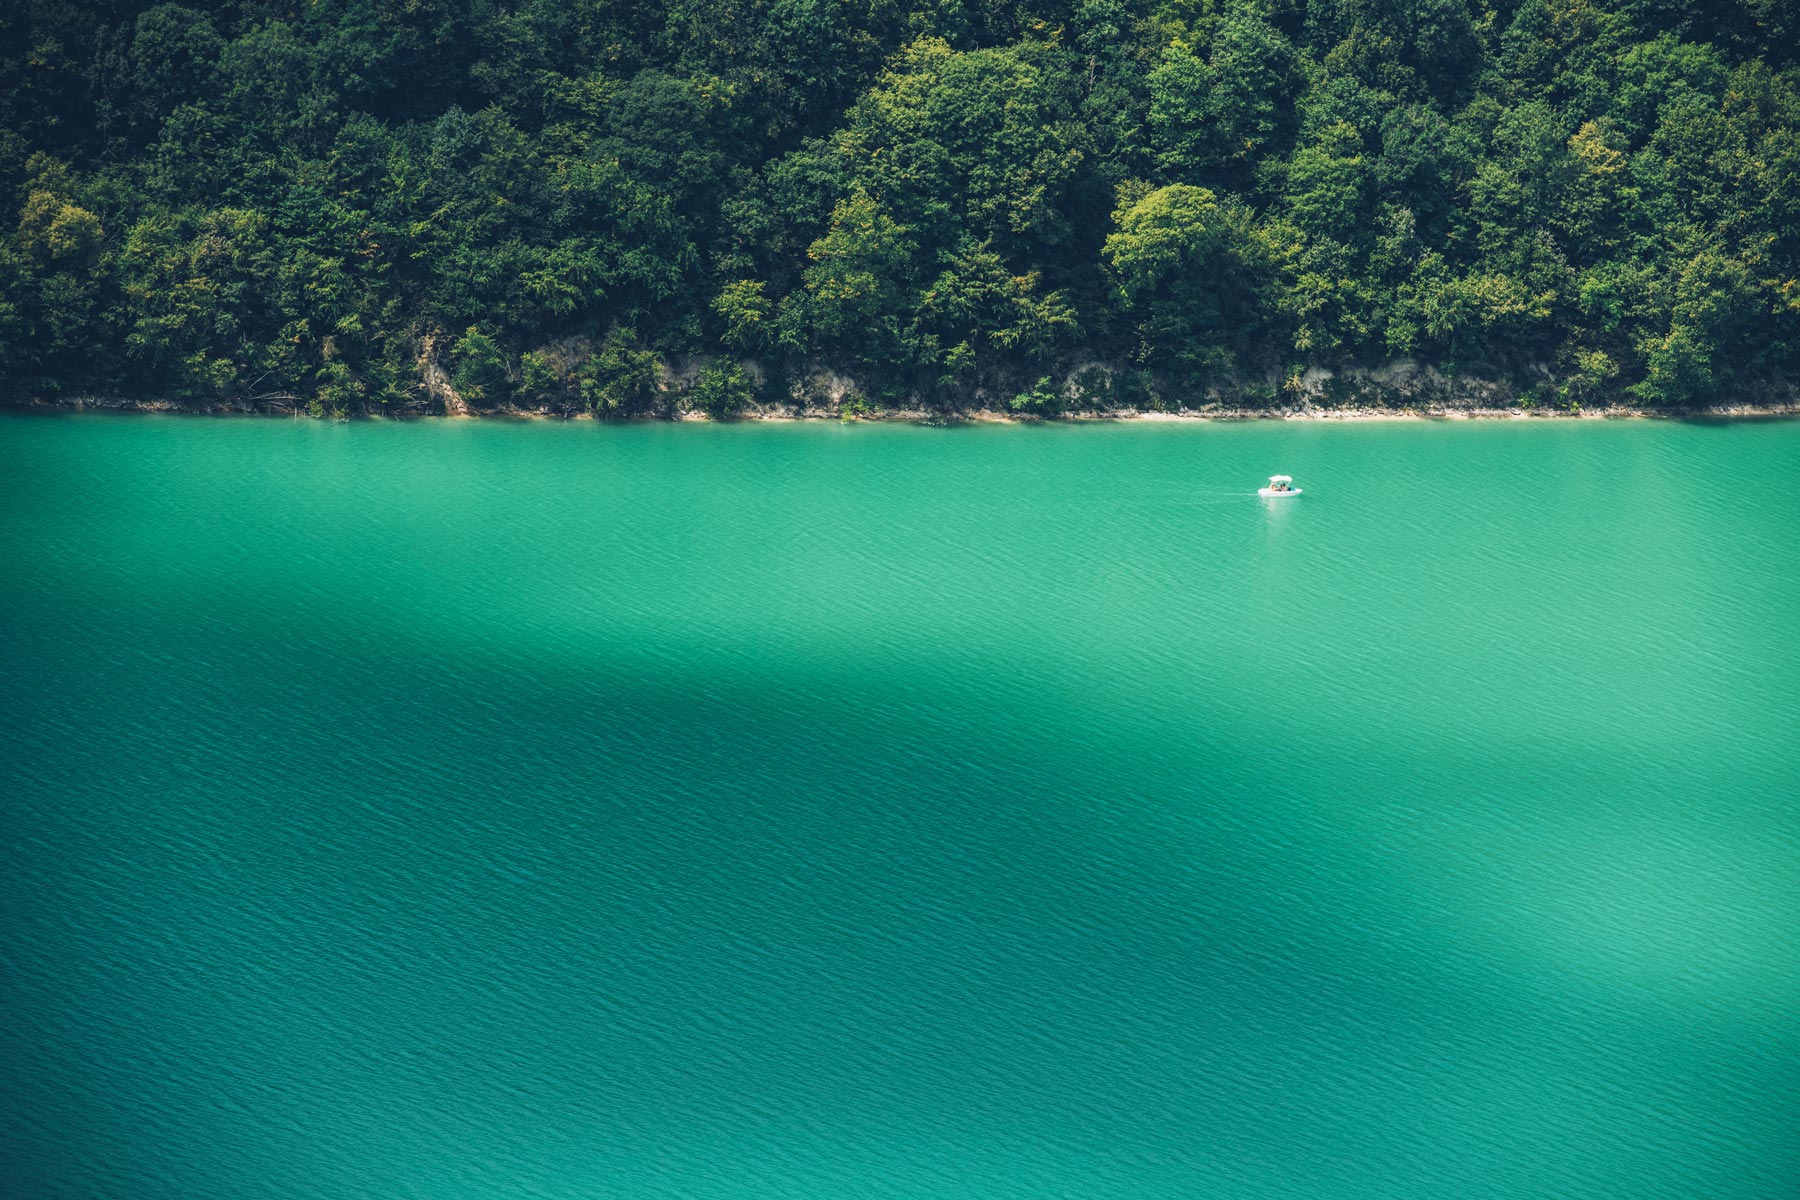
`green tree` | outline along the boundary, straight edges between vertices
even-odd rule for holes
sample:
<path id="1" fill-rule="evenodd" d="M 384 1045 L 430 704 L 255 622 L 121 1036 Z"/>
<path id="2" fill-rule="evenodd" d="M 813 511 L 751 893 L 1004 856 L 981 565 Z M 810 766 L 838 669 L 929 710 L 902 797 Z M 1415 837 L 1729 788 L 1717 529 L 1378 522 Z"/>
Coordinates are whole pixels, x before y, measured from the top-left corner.
<path id="1" fill-rule="evenodd" d="M 713 302 L 713 310 L 724 324 L 723 337 L 727 345 L 744 352 L 753 352 L 765 347 L 769 342 L 773 329 L 774 308 L 765 295 L 765 283 L 746 279 L 733 281 L 722 287 Z"/>
<path id="2" fill-rule="evenodd" d="M 860 344 L 874 351 L 889 350 L 897 341 L 896 327 L 905 288 L 915 267 L 917 251 L 910 229 L 895 222 L 869 192 L 858 189 L 834 207 L 829 230 L 809 248 L 805 281 L 816 328 L 828 343 Z"/>
<path id="3" fill-rule="evenodd" d="M 1199 378 L 1219 377 L 1243 365 L 1265 320 L 1261 302 L 1268 264 L 1260 244 L 1252 237 L 1248 210 L 1219 200 L 1210 190 L 1178 183 L 1149 192 L 1126 188 L 1114 214 L 1115 232 L 1106 237 L 1103 252 L 1124 307 L 1137 318 L 1139 359 Z"/>
<path id="4" fill-rule="evenodd" d="M 18 247 L 42 266 L 80 264 L 90 261 L 101 245 L 103 232 L 100 220 L 94 213 L 47 191 L 34 191 L 29 194 L 21 211 L 17 235 Z"/>
<path id="5" fill-rule="evenodd" d="M 1214 170 L 1239 183 L 1249 180 L 1248 167 L 1288 137 L 1299 80 L 1293 46 L 1269 21 L 1267 7 L 1245 0 L 1231 6 L 1218 25 L 1205 62 L 1191 45 L 1177 38 L 1165 49 L 1158 67 L 1149 75 L 1150 100 L 1149 117 L 1161 167 L 1174 175 L 1195 180 Z"/>

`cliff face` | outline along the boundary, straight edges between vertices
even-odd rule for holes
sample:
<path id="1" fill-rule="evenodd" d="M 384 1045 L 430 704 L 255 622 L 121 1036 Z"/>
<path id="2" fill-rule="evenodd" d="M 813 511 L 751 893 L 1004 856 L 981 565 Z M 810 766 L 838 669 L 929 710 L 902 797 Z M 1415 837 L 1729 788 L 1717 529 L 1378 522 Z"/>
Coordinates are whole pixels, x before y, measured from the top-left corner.
<path id="1" fill-rule="evenodd" d="M 1620 392 L 1599 392 L 1542 367 L 1527 381 L 1445 372 L 1432 365 L 1404 357 L 1379 364 L 1311 368 L 1291 376 L 1239 377 L 1201 388 L 1183 387 L 1163 376 L 1104 361 L 1080 361 L 1034 383 L 1027 375 L 949 395 L 895 394 L 828 365 L 813 364 L 794 376 L 767 406 L 787 415 L 925 415 L 976 412 L 1025 418 L 1126 417 L 1153 414 L 1208 416 L 1287 416 L 1374 413 L 1472 414 L 1609 412 L 1622 414 L 1661 411 L 1642 407 Z M 1719 397 L 1716 404 L 1695 412 L 1784 414 L 1800 406 L 1800 388 L 1781 380 L 1745 393 Z"/>

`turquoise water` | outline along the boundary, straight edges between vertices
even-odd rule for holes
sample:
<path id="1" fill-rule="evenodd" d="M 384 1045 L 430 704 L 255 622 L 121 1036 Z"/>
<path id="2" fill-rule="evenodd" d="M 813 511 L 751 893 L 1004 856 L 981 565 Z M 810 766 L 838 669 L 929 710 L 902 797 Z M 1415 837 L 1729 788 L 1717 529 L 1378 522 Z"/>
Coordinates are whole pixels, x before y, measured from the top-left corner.
<path id="1" fill-rule="evenodd" d="M 0 419 L 0 768 L 0 1164 L 6 1197 L 787 1198 L 1786 1198 L 1800 1187 L 1800 424 L 1701 426 L 1641 422 L 1029 427 L 528 425 L 17 416 Z M 1294 473 L 1305 495 L 1270 503 L 1249 494 L 1272 471 Z"/>

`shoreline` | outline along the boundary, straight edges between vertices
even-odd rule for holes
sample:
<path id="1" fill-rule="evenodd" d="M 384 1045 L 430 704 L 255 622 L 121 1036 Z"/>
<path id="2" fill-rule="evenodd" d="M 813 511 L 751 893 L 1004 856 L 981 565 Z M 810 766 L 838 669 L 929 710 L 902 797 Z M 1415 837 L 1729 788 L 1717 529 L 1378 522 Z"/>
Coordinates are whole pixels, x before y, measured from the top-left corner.
<path id="1" fill-rule="evenodd" d="M 847 413 L 824 407 L 798 410 L 783 406 L 754 407 L 722 421 L 697 411 L 604 418 L 589 412 L 562 413 L 547 409 L 514 408 L 450 412 L 402 411 L 357 414 L 339 418 L 310 415 L 293 407 L 188 404 L 103 397 L 83 397 L 63 400 L 0 401 L 0 410 L 46 414 L 95 412 L 131 414 L 357 421 L 467 420 L 482 421 L 581 421 L 597 423 L 742 424 L 769 422 L 909 423 L 941 426 L 971 424 L 1023 424 L 1186 423 L 1272 421 L 1360 422 L 1379 421 L 1425 421 L 1660 420 L 1720 422 L 1794 419 L 1800 416 L 1800 404 L 1730 405 L 1675 409 L 1648 409 L 1631 406 L 1597 407 L 1573 411 L 1551 408 L 1422 406 L 1402 408 L 1302 406 L 1267 408 L 1241 408 L 1215 405 L 1172 411 L 1127 409 L 1109 410 L 1074 410 L 1048 415 L 1031 415 L 986 408 L 949 410 L 909 409 L 866 410 Z"/>

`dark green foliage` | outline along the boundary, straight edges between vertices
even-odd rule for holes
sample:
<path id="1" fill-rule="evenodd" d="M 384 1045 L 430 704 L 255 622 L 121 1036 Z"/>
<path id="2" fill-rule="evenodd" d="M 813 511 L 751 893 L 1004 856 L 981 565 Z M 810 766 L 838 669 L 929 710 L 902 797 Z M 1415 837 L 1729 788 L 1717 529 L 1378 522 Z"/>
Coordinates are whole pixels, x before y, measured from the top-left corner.
<path id="1" fill-rule="evenodd" d="M 577 368 L 575 378 L 579 392 L 593 413 L 603 417 L 627 417 L 652 413 L 659 400 L 659 359 L 655 353 L 637 346 L 630 336 L 616 329 L 609 334 L 599 350 Z"/>
<path id="2" fill-rule="evenodd" d="M 1116 283 L 1119 307 L 1136 318 L 1139 337 L 1135 357 L 1148 364 L 1169 369 L 1183 379 L 1201 382 L 1216 380 L 1237 371 L 1256 350 L 1270 315 L 1266 309 L 1272 254 L 1253 229 L 1250 213 L 1240 205 L 1221 204 L 1210 190 L 1177 183 L 1139 196 L 1134 188 L 1124 188 L 1113 220 L 1117 231 L 1107 238 L 1102 253 Z"/>
<path id="3" fill-rule="evenodd" d="M 1293 45 L 1265 19 L 1269 14 L 1256 4 L 1246 3 L 1232 7 L 1218 24 L 1207 54 L 1177 37 L 1162 52 L 1160 62 L 1149 76 L 1150 103 L 1149 116 L 1159 166 L 1171 179 L 1247 182 L 1251 166 L 1289 138 L 1293 101 L 1300 84 Z"/>
<path id="4" fill-rule="evenodd" d="M 1040 377 L 1030 389 L 1015 396 L 1008 405 L 1014 412 L 1034 416 L 1049 416 L 1060 410 L 1062 406 L 1062 399 L 1051 377 Z"/>
<path id="5" fill-rule="evenodd" d="M 852 370 L 883 404 L 952 403 L 995 394 L 1023 412 L 1251 390 L 1305 371 L 1412 356 L 1449 371 L 1511 378 L 1538 403 L 1690 405 L 1792 382 L 1800 362 L 1800 74 L 1791 4 L 1615 0 L 1015 0 L 836 4 L 797 0 L 316 0 L 21 0 L 0 14 L 0 397 L 109 393 L 210 405 L 290 404 L 338 414 L 426 403 L 443 378 L 465 402 L 625 416 L 672 412 L 683 402 L 663 363 L 709 360 L 684 403 L 722 417 L 744 409 L 756 389 L 731 356 L 755 357 L 773 395 L 815 363 Z"/>
<path id="6" fill-rule="evenodd" d="M 472 326 L 452 345 L 452 360 L 454 367 L 451 379 L 452 385 L 464 400 L 472 404 L 495 403 L 505 399 L 509 391 L 505 358 L 498 344 L 477 327 Z"/>
<path id="7" fill-rule="evenodd" d="M 700 373 L 691 391 L 691 399 L 694 407 L 716 420 L 728 419 L 741 413 L 752 403 L 754 392 L 753 382 L 747 372 L 738 364 L 727 359 L 719 359 L 706 366 Z"/>

